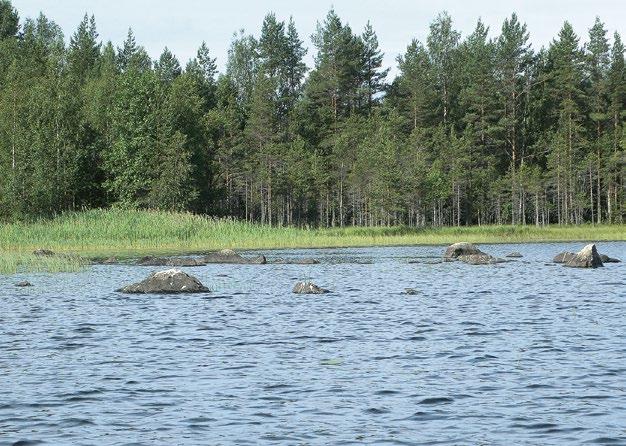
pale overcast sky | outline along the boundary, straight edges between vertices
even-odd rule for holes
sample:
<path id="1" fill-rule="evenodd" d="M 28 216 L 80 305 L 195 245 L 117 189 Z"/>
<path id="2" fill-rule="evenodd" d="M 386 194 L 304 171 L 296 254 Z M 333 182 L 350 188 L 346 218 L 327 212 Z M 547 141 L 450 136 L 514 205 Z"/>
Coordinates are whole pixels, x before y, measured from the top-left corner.
<path id="1" fill-rule="evenodd" d="M 385 62 L 395 74 L 396 56 L 402 53 L 413 37 L 425 41 L 429 25 L 439 12 L 445 10 L 451 14 L 455 26 L 464 36 L 471 32 L 479 16 L 491 29 L 492 35 L 497 34 L 503 20 L 514 11 L 527 24 L 533 46 L 537 49 L 547 44 L 555 37 L 564 21 L 568 19 L 584 42 L 596 15 L 603 20 L 611 35 L 617 30 L 626 39 L 626 0 L 555 0 L 508 1 L 504 0 L 457 1 L 387 0 L 342 0 L 326 1 L 268 0 L 264 1 L 230 0 L 208 1 L 187 0 L 12 0 L 22 18 L 36 16 L 41 11 L 62 27 L 67 39 L 74 31 L 85 13 L 95 14 L 98 31 L 103 42 L 110 40 L 118 47 L 124 39 L 129 26 L 133 28 L 138 42 L 145 47 L 153 58 L 157 58 L 166 45 L 184 63 L 194 55 L 199 44 L 204 40 L 217 60 L 219 68 L 223 69 L 233 32 L 242 28 L 258 37 L 264 15 L 271 10 L 282 20 L 293 16 L 302 39 L 309 48 L 307 64 L 312 65 L 313 48 L 310 39 L 317 21 L 323 19 L 332 5 L 344 22 L 348 22 L 354 31 L 360 32 L 367 21 L 371 21 L 378 36 L 381 48 L 385 53 Z"/>

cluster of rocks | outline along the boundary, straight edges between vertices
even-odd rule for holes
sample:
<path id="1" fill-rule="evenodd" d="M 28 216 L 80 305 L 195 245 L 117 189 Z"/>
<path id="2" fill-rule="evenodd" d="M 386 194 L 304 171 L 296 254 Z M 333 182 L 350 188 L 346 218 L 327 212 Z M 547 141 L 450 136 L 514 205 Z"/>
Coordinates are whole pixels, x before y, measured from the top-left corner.
<path id="1" fill-rule="evenodd" d="M 617 263 L 621 261 L 599 253 L 598 252 L 595 244 L 589 244 L 577 253 L 569 252 L 563 252 L 554 257 L 553 261 L 568 267 L 585 268 L 593 268 L 602 267 L 604 263 Z M 460 242 L 449 246 L 444 253 L 444 261 L 453 261 L 457 260 L 472 265 L 484 265 L 505 262 L 506 260 L 494 257 L 481 251 L 478 247 L 470 243 Z M 521 253 L 517 252 L 513 252 L 505 256 L 509 258 L 518 258 L 523 257 Z"/>
<path id="2" fill-rule="evenodd" d="M 178 269 L 169 269 L 164 271 L 154 272 L 142 281 L 123 287 L 116 291 L 124 293 L 165 294 L 188 293 L 207 293 L 211 291 L 196 278 Z M 266 256 L 244 257 L 232 250 L 227 249 L 217 252 L 208 254 L 202 257 L 159 257 L 149 256 L 139 259 L 135 264 L 141 266 L 158 266 L 181 267 L 203 266 L 209 264 L 264 264 L 268 263 Z M 553 261 L 569 267 L 586 268 L 593 268 L 602 267 L 604 263 L 620 262 L 620 260 L 599 254 L 595 244 L 589 244 L 577 253 L 569 252 L 563 252 L 554 257 Z M 444 261 L 458 261 L 473 265 L 487 265 L 501 263 L 507 261 L 484 252 L 471 243 L 461 242 L 449 246 L 444 253 Z M 323 294 L 331 292 L 309 281 L 297 282 L 293 289 L 293 294 Z M 315 259 L 306 258 L 286 259 L 279 258 L 269 262 L 276 264 L 295 264 L 310 265 L 320 263 Z M 57 255 L 52 251 L 44 249 L 38 249 L 32 253 L 38 256 L 53 256 Z M 102 264 L 112 264 L 118 262 L 115 256 L 98 262 Z M 518 252 L 513 252 L 505 256 L 509 258 L 519 258 L 524 256 Z M 410 295 L 419 293 L 416 289 L 406 288 L 403 293 Z M 21 287 L 33 286 L 29 282 L 23 281 L 15 285 Z"/>
<path id="3" fill-rule="evenodd" d="M 288 258 L 290 259 L 279 258 L 269 261 L 263 254 L 255 257 L 245 257 L 230 249 L 226 249 L 218 252 L 210 253 L 200 257 L 167 257 L 145 256 L 136 261 L 136 265 L 141 266 L 159 266 L 182 267 L 189 267 L 202 266 L 210 264 L 238 264 L 263 265 L 268 263 L 277 264 L 284 264 L 307 265 L 319 264 L 318 260 L 311 258 Z M 101 263 L 111 263 L 106 261 Z"/>
<path id="4" fill-rule="evenodd" d="M 146 256 L 136 261 L 137 266 L 161 266 L 186 267 L 203 266 L 209 264 L 267 264 L 267 259 L 262 255 L 257 257 L 249 258 L 244 257 L 234 251 L 229 249 L 225 249 L 218 252 L 208 254 L 202 257 L 193 258 L 191 257 L 164 257 Z"/>

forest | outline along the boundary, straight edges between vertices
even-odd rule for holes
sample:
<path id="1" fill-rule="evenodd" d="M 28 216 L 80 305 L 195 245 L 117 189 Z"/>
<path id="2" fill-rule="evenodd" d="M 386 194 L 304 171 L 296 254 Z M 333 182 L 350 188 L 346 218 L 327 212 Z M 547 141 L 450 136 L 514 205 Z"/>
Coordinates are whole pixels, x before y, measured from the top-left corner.
<path id="1" fill-rule="evenodd" d="M 546 48 L 533 49 L 525 23 L 513 13 L 498 30 L 491 30 L 479 20 L 471 34 L 462 37 L 445 11 L 432 20 L 426 41 L 412 40 L 397 61 L 397 76 L 391 80 L 372 25 L 356 31 L 332 9 L 319 22 L 308 49 L 293 20 L 280 21 L 274 13 L 266 14 L 258 37 L 241 31 L 234 33 L 224 73 L 219 72 L 209 43 L 201 43 L 194 59 L 184 62 L 167 49 L 153 61 L 131 31 L 120 47 L 100 40 L 94 17 L 87 15 L 67 41 L 58 25 L 43 15 L 23 20 L 9 0 L 0 0 L 0 221 L 9 222 L 49 217 L 68 211 L 115 208 L 183 211 L 274 226 L 323 227 L 406 225 L 412 227 L 502 224 L 525 225 L 625 222 L 626 80 L 623 43 L 618 32 L 610 35 L 600 18 L 591 18 L 587 36 L 578 36 L 567 21 Z M 315 66 L 308 67 L 303 60 L 311 50 Z"/>

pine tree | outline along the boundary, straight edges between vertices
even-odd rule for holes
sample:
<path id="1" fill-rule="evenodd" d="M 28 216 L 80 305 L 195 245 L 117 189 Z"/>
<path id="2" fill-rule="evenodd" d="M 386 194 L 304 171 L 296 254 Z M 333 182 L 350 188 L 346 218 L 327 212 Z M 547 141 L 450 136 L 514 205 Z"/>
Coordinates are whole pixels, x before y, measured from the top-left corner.
<path id="1" fill-rule="evenodd" d="M 512 14 L 511 18 L 504 21 L 501 33 L 497 41 L 496 73 L 498 84 L 498 92 L 500 108 L 498 127 L 502 130 L 500 136 L 505 154 L 509 161 L 509 170 L 511 199 L 510 203 L 511 221 L 514 224 L 520 223 L 522 218 L 521 212 L 522 204 L 520 197 L 522 193 L 516 173 L 524 157 L 525 144 L 522 138 L 524 98 L 528 84 L 528 70 L 532 60 L 532 52 L 528 43 L 529 36 L 526 25 L 519 22 L 516 14 Z"/>
<path id="2" fill-rule="evenodd" d="M 589 42 L 586 48 L 586 70 L 589 77 L 589 94 L 590 118 L 594 124 L 594 142 L 596 159 L 595 160 L 596 189 L 595 199 L 596 205 L 594 209 L 594 186 L 590 183 L 591 219 L 599 224 L 602 220 L 602 201 L 603 165 L 605 156 L 603 148 L 606 144 L 603 137 L 604 129 L 608 118 L 607 87 L 607 75 L 609 64 L 609 45 L 603 24 L 597 16 L 594 25 L 589 31 Z M 594 220 L 594 210 L 597 216 Z"/>
<path id="3" fill-rule="evenodd" d="M 154 69 L 157 75 L 162 82 L 168 85 L 172 83 L 182 72 L 179 61 L 176 58 L 167 47 L 166 47 L 160 56 L 158 61 L 154 65 Z"/>
<path id="4" fill-rule="evenodd" d="M 73 75 L 78 82 L 83 82 L 97 64 L 100 55 L 101 45 L 97 42 L 98 34 L 96 30 L 95 20 L 94 16 L 89 17 L 85 15 L 77 30 L 71 37 L 68 52 L 68 62 Z"/>
<path id="5" fill-rule="evenodd" d="M 430 26 L 430 32 L 427 39 L 427 44 L 432 64 L 436 88 L 439 92 L 440 98 L 441 119 L 444 124 L 448 124 L 448 122 L 451 118 L 452 106 L 452 102 L 456 95 L 456 90 L 458 87 L 456 81 L 458 66 L 458 55 L 457 51 L 460 38 L 460 34 L 452 28 L 452 20 L 447 12 L 442 12 Z"/>
<path id="6" fill-rule="evenodd" d="M 19 16 L 15 8 L 14 8 L 9 0 L 0 0 L 0 40 L 4 39 L 8 37 L 15 37 L 19 29 Z"/>
<path id="7" fill-rule="evenodd" d="M 363 44 L 363 56 L 362 68 L 363 88 L 366 99 L 367 113 L 371 112 L 376 96 L 385 90 L 385 80 L 389 72 L 389 68 L 381 70 L 383 59 L 383 53 L 379 50 L 377 37 L 369 21 L 368 22 L 361 37 Z"/>

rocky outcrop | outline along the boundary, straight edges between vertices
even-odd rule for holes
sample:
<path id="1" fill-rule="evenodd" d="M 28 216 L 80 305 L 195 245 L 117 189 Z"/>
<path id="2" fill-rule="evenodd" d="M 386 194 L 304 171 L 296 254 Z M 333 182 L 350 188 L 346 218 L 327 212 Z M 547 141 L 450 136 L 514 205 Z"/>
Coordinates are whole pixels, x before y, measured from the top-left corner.
<path id="1" fill-rule="evenodd" d="M 144 293 L 165 294 L 188 293 L 205 293 L 211 291 L 206 287 L 196 278 L 176 269 L 171 269 L 166 271 L 154 272 L 143 281 L 123 287 L 116 291 L 124 293 Z"/>
<path id="2" fill-rule="evenodd" d="M 456 260 L 473 265 L 485 265 L 505 262 L 505 260 L 497 258 L 483 252 L 477 247 L 471 243 L 461 242 L 449 246 L 444 254 L 444 261 L 452 261 Z"/>
<path id="3" fill-rule="evenodd" d="M 466 256 L 470 255 L 485 254 L 473 244 L 464 242 L 460 242 L 449 246 L 446 250 L 444 254 L 444 259 L 452 260 L 456 259 L 460 256 Z"/>
<path id="4" fill-rule="evenodd" d="M 299 282 L 295 285 L 293 289 L 293 293 L 298 294 L 324 294 L 329 292 L 329 291 L 318 286 L 311 282 Z"/>
<path id="5" fill-rule="evenodd" d="M 457 258 L 458 260 L 471 265 L 486 265 L 506 262 L 505 260 L 497 258 L 485 253 L 478 254 L 462 255 Z"/>
<path id="6" fill-rule="evenodd" d="M 616 258 L 612 258 L 604 254 L 600 254 L 600 257 L 603 263 L 621 263 L 621 260 Z"/>
<path id="7" fill-rule="evenodd" d="M 524 256 L 521 253 L 517 252 L 512 252 L 508 254 L 504 257 L 511 258 L 521 258 Z"/>
<path id="8" fill-rule="evenodd" d="M 556 263 L 566 263 L 570 260 L 576 256 L 576 253 L 570 252 L 563 252 L 558 254 L 553 258 L 553 262 Z"/>
<path id="9" fill-rule="evenodd" d="M 251 258 L 245 258 L 234 251 L 229 249 L 225 249 L 215 253 L 211 253 L 203 257 L 202 261 L 205 263 L 219 263 L 242 264 L 266 264 L 267 262 L 266 258 L 263 255 Z"/>
<path id="10" fill-rule="evenodd" d="M 595 244 L 589 244 L 567 261 L 564 265 L 568 267 L 585 268 L 595 268 L 604 266 L 599 254 L 598 253 Z"/>
<path id="11" fill-rule="evenodd" d="M 138 260 L 137 263 L 138 266 L 161 266 L 184 267 L 202 266 L 206 264 L 202 259 L 179 257 L 161 257 L 147 256 Z"/>

